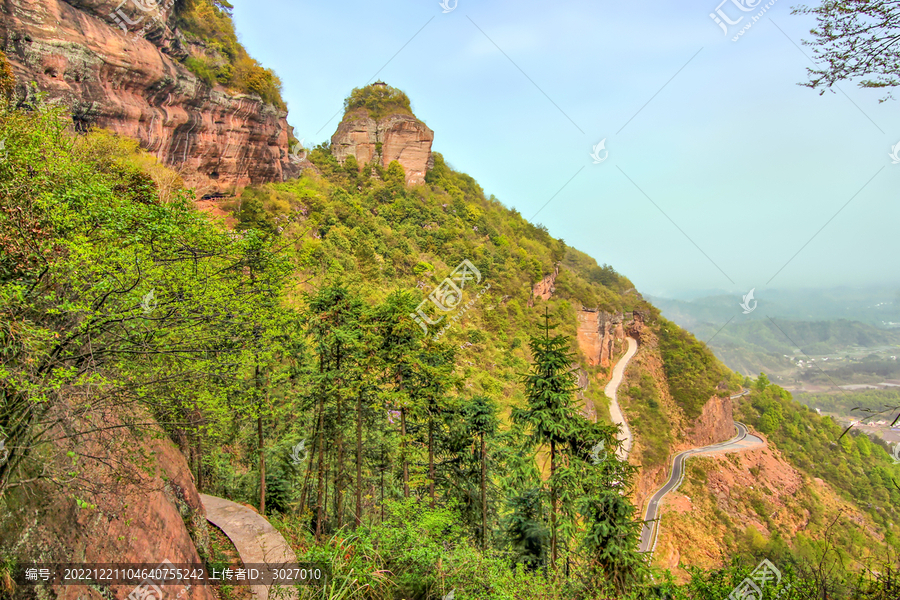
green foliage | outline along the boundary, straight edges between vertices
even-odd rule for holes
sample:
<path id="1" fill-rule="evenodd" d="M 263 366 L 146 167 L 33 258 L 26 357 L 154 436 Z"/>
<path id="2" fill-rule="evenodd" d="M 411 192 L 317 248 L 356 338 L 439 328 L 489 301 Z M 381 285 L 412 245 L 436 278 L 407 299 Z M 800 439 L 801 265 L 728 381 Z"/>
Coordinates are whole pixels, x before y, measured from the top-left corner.
<path id="1" fill-rule="evenodd" d="M 842 415 L 852 415 L 856 417 L 866 417 L 868 423 L 878 415 L 889 422 L 896 416 L 896 411 L 889 409 L 893 407 L 900 407 L 900 390 L 892 389 L 885 389 L 873 390 L 867 389 L 848 392 L 798 393 L 794 394 L 794 399 L 812 409 L 819 409 L 824 413 L 836 413 Z"/>
<path id="2" fill-rule="evenodd" d="M 15 89 L 15 78 L 5 53 L 0 50 L 0 100 L 8 101 L 12 99 Z"/>
<path id="3" fill-rule="evenodd" d="M 900 468 L 892 461 L 890 447 L 879 438 L 869 438 L 864 431 L 852 429 L 842 437 L 842 429 L 832 418 L 819 416 L 811 409 L 794 402 L 790 393 L 776 385 L 770 384 L 757 389 L 737 406 L 736 417 L 761 431 L 791 462 L 810 476 L 824 479 L 835 490 L 867 512 L 874 521 L 885 526 L 896 518 L 900 493 L 893 482 L 900 481 Z"/>
<path id="4" fill-rule="evenodd" d="M 254 229 L 270 233 L 274 233 L 276 228 L 275 221 L 266 211 L 261 197 L 248 188 L 242 195 L 241 206 L 236 215 L 238 219 L 240 229 Z"/>
<path id="5" fill-rule="evenodd" d="M 667 463 L 672 442 L 672 426 L 666 413 L 661 407 L 659 395 L 652 377 L 646 372 L 638 375 L 627 375 L 626 383 L 629 387 L 621 387 L 618 394 L 627 411 L 630 425 L 640 439 L 644 440 L 640 452 L 640 462 L 646 468 Z"/>
<path id="6" fill-rule="evenodd" d="M 827 0 L 813 7 L 802 5 L 793 9 L 795 14 L 815 15 L 816 25 L 811 31 L 815 38 L 809 43 L 815 55 L 814 61 L 822 68 L 808 70 L 809 79 L 801 85 L 814 89 L 820 89 L 820 93 L 845 80 L 857 80 L 860 87 L 869 88 L 892 89 L 900 84 L 897 69 L 898 50 L 891 44 L 885 44 L 884 40 L 893 38 L 897 35 L 900 7 L 894 2 L 871 2 L 867 0 Z M 888 93 L 887 98 L 893 97 Z"/>
<path id="7" fill-rule="evenodd" d="M 405 173 L 402 167 L 398 161 L 394 160 L 388 166 L 384 173 L 383 177 L 386 184 L 394 186 L 401 185 L 405 182 Z"/>
<path id="8" fill-rule="evenodd" d="M 573 356 L 569 350 L 570 340 L 563 336 L 550 336 L 549 314 L 545 313 L 544 336 L 532 336 L 529 344 L 534 362 L 529 373 L 522 377 L 528 403 L 526 408 L 513 408 L 512 418 L 532 446 L 549 453 L 550 473 L 547 483 L 549 499 L 551 564 L 558 558 L 560 546 L 567 547 L 578 529 L 577 522 L 582 521 L 586 529 L 580 543 L 588 557 L 587 564 L 594 580 L 608 583 L 620 592 L 643 578 L 644 561 L 636 551 L 640 525 L 635 519 L 635 509 L 619 492 L 629 486 L 635 469 L 615 457 L 615 428 L 592 423 L 579 414 L 573 405 L 573 394 L 577 388 L 571 368 Z M 528 491 L 512 498 L 512 514 L 508 523 L 517 551 L 532 568 L 543 558 L 536 546 L 543 530 L 535 520 L 537 491 Z M 588 454 L 597 443 L 607 448 L 607 458 L 599 465 L 589 463 Z"/>
<path id="9" fill-rule="evenodd" d="M 217 85 L 219 71 L 205 59 L 194 57 L 188 57 L 184 63 L 186 67 L 207 85 L 211 87 Z"/>
<path id="10" fill-rule="evenodd" d="M 659 317 L 657 331 L 659 338 L 659 346 L 663 359 L 664 367 L 672 397 L 684 410 L 689 419 L 693 419 L 700 415 L 702 408 L 717 391 L 719 384 L 729 379 L 727 372 L 705 344 L 698 341 L 690 334 L 664 318 Z"/>
<path id="11" fill-rule="evenodd" d="M 371 118 L 378 120 L 391 114 L 412 114 L 410 101 L 407 95 L 400 90 L 386 85 L 371 84 L 362 88 L 354 88 L 349 97 L 345 99 L 344 104 L 345 113 L 360 109 L 366 110 Z"/>
<path id="12" fill-rule="evenodd" d="M 265 102 L 284 110 L 286 106 L 281 96 L 281 82 L 274 72 L 263 67 L 247 53 L 237 37 L 231 15 L 231 6 L 226 0 L 185 0 L 176 5 L 177 24 L 189 39 L 199 41 L 206 52 L 202 56 L 192 55 L 185 60 L 184 65 L 206 84 L 212 86 L 218 83 L 233 91 L 256 94 Z"/>
<path id="13" fill-rule="evenodd" d="M 0 466 L 0 492 L 16 488 L 32 477 L 56 480 L 80 500 L 96 492 L 95 478 L 87 477 L 88 468 L 112 470 L 111 480 L 128 481 L 115 465 L 143 464 L 137 439 L 148 435 L 146 420 L 152 414 L 176 438 L 205 432 L 214 446 L 217 426 L 252 410 L 244 403 L 248 365 L 278 350 L 278 337 L 290 330 L 276 301 L 287 267 L 257 235 L 229 236 L 213 227 L 192 205 L 186 192 L 161 203 L 154 180 L 141 169 L 146 157 L 133 157 L 132 144 L 101 133 L 75 138 L 65 132 L 70 120 L 57 109 L 40 106 L 33 112 L 6 111 L 0 119 L 0 139 L 8 139 L 9 155 L 0 172 L 0 303 L 3 377 L 0 381 L 0 427 L 12 451 L 9 460 Z M 105 454 L 85 453 L 85 435 L 124 427 L 132 434 L 103 445 Z M 65 473 L 57 473 L 47 465 L 55 463 L 55 454 L 72 456 Z M 57 444 L 46 445 L 48 432 L 56 432 Z"/>
<path id="14" fill-rule="evenodd" d="M 689 598 L 725 597 L 744 566 L 697 576 L 681 588 L 661 574 L 650 584 L 644 559 L 635 552 L 640 523 L 630 499 L 635 468 L 614 458 L 615 429 L 587 421 L 575 405 L 571 350 L 578 302 L 586 297 L 609 310 L 638 309 L 659 316 L 631 292 L 628 280 L 586 258 L 484 193 L 471 177 L 454 171 L 438 154 L 427 184 L 411 190 L 387 170 L 383 179 L 339 166 L 324 144 L 309 154 L 323 174 L 307 173 L 296 181 L 247 188 L 233 207 L 239 230 L 222 230 L 196 211 L 181 188 L 163 188 L 164 170 L 130 143 L 107 134 L 69 135 L 67 115 L 40 104 L 31 114 L 0 107 L 0 139 L 6 139 L 10 157 L 0 166 L 0 427 L 12 454 L 0 468 L 0 495 L 39 498 L 29 479 L 48 477 L 80 506 L 99 506 L 84 463 L 108 459 L 150 470 L 140 455 L 142 436 L 164 434 L 179 443 L 202 490 L 254 504 L 266 490 L 266 513 L 294 544 L 301 560 L 326 560 L 335 569 L 331 598 L 440 598 L 455 589 L 460 598 L 506 599 Z M 799 408 L 776 385 L 759 384 L 739 413 L 808 472 L 871 500 L 874 520 L 894 518 L 896 470 L 882 444 L 851 432 L 839 441 L 839 427 Z M 736 384 L 698 341 L 660 318 L 659 336 L 672 394 L 691 417 L 723 383 Z M 432 291 L 415 285 L 438 286 L 464 258 L 475 264 L 486 291 L 438 343 L 409 317 Z M 125 430 L 109 456 L 87 456 L 78 434 L 99 425 Z M 627 392 L 641 419 L 654 420 L 661 406 L 652 379 L 630 380 Z M 559 288 L 541 311 L 528 308 L 531 281 L 562 263 Z M 782 556 L 784 542 L 746 534 L 745 546 Z M 814 528 L 822 518 L 821 501 L 804 497 Z M 759 494 L 746 498 L 762 517 L 771 511 Z M 590 451 L 604 443 L 610 458 L 594 465 Z M 560 333 L 552 336 L 540 313 L 560 320 Z M 67 434 L 39 451 L 47 429 Z M 471 283 L 463 290 L 468 301 L 479 288 Z M 555 538 L 556 564 L 546 545 Z M 848 533 L 839 543 L 860 544 Z"/>

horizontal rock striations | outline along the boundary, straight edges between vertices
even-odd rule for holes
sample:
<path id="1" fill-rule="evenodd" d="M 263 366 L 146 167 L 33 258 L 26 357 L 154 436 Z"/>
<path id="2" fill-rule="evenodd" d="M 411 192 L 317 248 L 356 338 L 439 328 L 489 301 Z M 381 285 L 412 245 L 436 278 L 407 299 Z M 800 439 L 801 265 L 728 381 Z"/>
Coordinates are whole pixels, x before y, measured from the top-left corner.
<path id="1" fill-rule="evenodd" d="M 181 171 L 184 180 L 201 194 L 227 192 L 250 184 L 281 181 L 294 171 L 288 159 L 290 128 L 286 120 L 286 112 L 251 94 L 234 95 L 219 86 L 212 88 L 186 69 L 179 61 L 203 50 L 188 42 L 174 24 L 173 10 L 160 0 L 157 10 L 143 13 L 132 4 L 155 5 L 149 0 L 132 0 L 121 5 L 119 0 L 20 0 L 0 3 L 0 42 L 17 78 L 19 98 L 32 95 L 35 88 L 62 102 L 73 111 L 76 128 L 101 127 L 136 140 L 162 162 Z M 135 22 L 126 33 L 114 20 L 118 9 Z"/>
<path id="2" fill-rule="evenodd" d="M 378 164 L 385 168 L 393 161 L 397 161 L 403 167 L 408 185 L 424 184 L 426 172 L 433 167 L 432 147 L 434 132 L 414 116 L 409 114 L 391 114 L 376 120 L 364 109 L 357 109 L 347 113 L 332 138 L 332 152 L 342 165 L 352 155 L 361 166 L 373 163 Z"/>

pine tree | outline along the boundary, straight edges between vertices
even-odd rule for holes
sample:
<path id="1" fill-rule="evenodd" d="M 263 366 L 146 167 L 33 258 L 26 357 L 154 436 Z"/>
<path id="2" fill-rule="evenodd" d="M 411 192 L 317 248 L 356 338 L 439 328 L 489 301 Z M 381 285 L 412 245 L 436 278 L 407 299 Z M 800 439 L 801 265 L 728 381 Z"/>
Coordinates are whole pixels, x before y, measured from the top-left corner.
<path id="1" fill-rule="evenodd" d="M 334 515 L 337 527 L 342 527 L 344 510 L 343 501 L 345 480 L 344 425 L 344 407 L 349 398 L 355 396 L 353 382 L 360 379 L 359 366 L 362 351 L 360 322 L 364 311 L 361 300 L 344 287 L 338 285 L 321 288 L 315 295 L 308 296 L 307 329 L 312 337 L 319 364 L 319 371 L 314 378 L 312 388 L 316 398 L 318 435 L 316 449 L 318 460 L 316 515 L 316 527 L 317 537 L 321 535 L 325 519 L 325 506 L 327 501 L 326 482 L 325 438 L 327 433 L 331 434 L 332 442 L 329 446 L 336 455 L 333 483 Z M 335 418 L 329 423 L 331 432 L 326 431 L 325 413 L 329 402 L 333 402 Z"/>
<path id="2" fill-rule="evenodd" d="M 576 380 L 571 368 L 575 358 L 570 349 L 571 341 L 563 335 L 550 337 L 550 331 L 556 327 L 550 321 L 549 312 L 545 312 L 544 336 L 531 338 L 529 342 L 533 362 L 530 372 L 522 377 L 528 404 L 526 408 L 513 410 L 513 420 L 528 431 L 531 443 L 542 449 L 549 448 L 550 468 L 549 486 L 550 490 L 551 548 L 551 561 L 555 565 L 558 555 L 558 528 L 560 484 L 557 472 L 559 465 L 559 455 L 571 441 L 585 419 L 578 415 L 573 405 L 574 394 L 577 389 Z"/>
<path id="3" fill-rule="evenodd" d="M 422 347 L 422 341 L 418 326 L 407 316 L 414 311 L 417 302 L 411 292 L 398 291 L 389 295 L 387 299 L 376 308 L 373 318 L 373 323 L 378 339 L 378 355 L 384 366 L 381 383 L 383 395 L 388 405 L 387 409 L 397 408 L 400 412 L 402 477 L 404 499 L 410 496 L 409 475 L 408 434 L 407 428 L 410 412 L 417 413 L 413 393 L 417 357 Z"/>
<path id="4" fill-rule="evenodd" d="M 411 381 L 410 392 L 423 416 L 426 423 L 427 439 L 429 494 L 433 508 L 436 503 L 435 436 L 436 430 L 447 407 L 446 395 L 452 383 L 455 357 L 455 349 L 444 342 L 434 342 L 428 339 L 419 352 L 410 357 L 414 375 Z"/>
<path id="5" fill-rule="evenodd" d="M 480 481 L 481 535 L 482 549 L 486 550 L 487 546 L 488 532 L 487 522 L 488 518 L 487 488 L 488 482 L 488 465 L 487 440 L 496 434 L 498 425 L 497 410 L 496 402 L 485 396 L 479 395 L 474 397 L 465 408 L 466 421 L 471 435 L 478 440 L 480 449 L 478 458 L 481 466 Z"/>

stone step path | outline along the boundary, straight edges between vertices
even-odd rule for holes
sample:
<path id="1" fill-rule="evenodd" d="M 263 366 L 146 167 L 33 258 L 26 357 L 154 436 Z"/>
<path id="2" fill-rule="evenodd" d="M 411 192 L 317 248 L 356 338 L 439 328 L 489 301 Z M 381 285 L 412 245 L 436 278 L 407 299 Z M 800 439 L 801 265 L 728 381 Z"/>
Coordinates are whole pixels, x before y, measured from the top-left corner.
<path id="1" fill-rule="evenodd" d="M 206 517 L 209 522 L 221 529 L 234 545 L 245 565 L 254 564 L 274 564 L 297 563 L 296 555 L 282 535 L 263 517 L 251 509 L 226 499 L 200 494 L 200 499 L 206 510 Z M 249 587 L 256 600 L 269 600 L 271 589 L 263 584 Z M 272 598 L 283 598 L 287 600 L 297 600 L 298 596 L 295 588 L 280 588 L 278 595 L 273 593 Z"/>

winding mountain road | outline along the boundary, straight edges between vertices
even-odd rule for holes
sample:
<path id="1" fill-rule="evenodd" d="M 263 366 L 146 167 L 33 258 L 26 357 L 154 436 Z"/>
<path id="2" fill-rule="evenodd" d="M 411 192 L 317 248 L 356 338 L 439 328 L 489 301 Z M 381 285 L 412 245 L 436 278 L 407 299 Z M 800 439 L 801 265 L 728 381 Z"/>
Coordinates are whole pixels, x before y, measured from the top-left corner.
<path id="1" fill-rule="evenodd" d="M 627 336 L 628 349 L 623 357 L 614 367 L 612 377 L 604 391 L 610 402 L 609 410 L 611 419 L 613 423 L 621 427 L 617 438 L 624 443 L 617 451 L 617 457 L 623 461 L 627 460 L 633 444 L 633 438 L 632 433 L 617 401 L 617 391 L 622 381 L 625 369 L 631 359 L 637 351 L 638 345 L 636 339 Z"/>
<path id="2" fill-rule="evenodd" d="M 735 437 L 727 441 L 704 447 L 687 450 L 676 455 L 673 460 L 671 473 L 668 480 L 650 499 L 647 506 L 639 547 L 640 552 L 651 552 L 655 547 L 659 532 L 658 511 L 665 495 L 679 487 L 684 477 L 684 465 L 687 458 L 694 455 L 721 452 L 731 452 L 742 451 L 757 448 L 765 445 L 764 441 L 758 437 L 749 433 L 745 425 L 735 422 L 737 433 Z M 734 399 L 748 394 L 750 390 L 745 390 L 741 393 L 730 397 Z"/>

